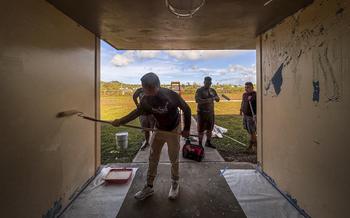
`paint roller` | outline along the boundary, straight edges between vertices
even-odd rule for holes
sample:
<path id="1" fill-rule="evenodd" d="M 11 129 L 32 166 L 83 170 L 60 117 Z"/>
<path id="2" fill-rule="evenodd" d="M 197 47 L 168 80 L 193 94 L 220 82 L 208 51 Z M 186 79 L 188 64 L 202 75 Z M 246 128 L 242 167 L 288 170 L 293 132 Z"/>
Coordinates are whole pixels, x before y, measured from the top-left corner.
<path id="1" fill-rule="evenodd" d="M 229 97 L 224 94 L 220 95 L 225 99 L 229 101 L 231 100 Z"/>
<path id="2" fill-rule="evenodd" d="M 66 111 L 60 112 L 56 115 L 57 118 L 61 118 L 66 117 L 77 115 L 77 116 L 87 120 L 97 122 L 104 123 L 112 125 L 113 122 L 112 121 L 102 120 L 87 116 L 82 112 L 77 110 L 70 110 Z M 165 131 L 151 128 L 148 128 L 137 126 L 126 124 L 122 124 L 121 126 L 147 131 L 157 132 L 161 132 L 169 134 L 174 134 L 178 135 L 178 133 L 173 132 L 169 131 Z M 195 135 L 189 135 L 192 136 L 197 136 Z"/>

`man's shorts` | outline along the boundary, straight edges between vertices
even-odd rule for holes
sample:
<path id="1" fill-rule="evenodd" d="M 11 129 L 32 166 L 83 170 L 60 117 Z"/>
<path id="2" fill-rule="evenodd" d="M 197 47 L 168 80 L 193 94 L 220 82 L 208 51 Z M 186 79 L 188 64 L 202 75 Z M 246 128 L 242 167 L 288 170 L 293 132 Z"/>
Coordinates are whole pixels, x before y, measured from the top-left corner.
<path id="1" fill-rule="evenodd" d="M 146 128 L 154 128 L 155 124 L 155 119 L 153 115 L 141 115 L 139 118 L 141 126 L 141 127 Z"/>
<path id="2" fill-rule="evenodd" d="M 256 125 L 254 121 L 254 118 L 251 116 L 244 116 L 243 119 L 243 125 L 244 129 L 246 129 L 249 134 L 252 134 L 256 133 Z"/>
<path id="3" fill-rule="evenodd" d="M 215 119 L 215 117 L 214 112 L 197 112 L 197 123 L 198 131 L 199 133 L 203 132 L 207 130 L 208 131 L 212 131 L 214 127 Z"/>

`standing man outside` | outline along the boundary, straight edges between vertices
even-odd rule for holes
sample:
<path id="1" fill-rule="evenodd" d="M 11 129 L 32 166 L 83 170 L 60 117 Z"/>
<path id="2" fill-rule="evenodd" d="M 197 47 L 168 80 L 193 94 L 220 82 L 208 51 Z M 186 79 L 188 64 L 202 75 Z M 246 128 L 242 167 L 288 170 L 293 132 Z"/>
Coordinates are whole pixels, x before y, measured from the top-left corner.
<path id="1" fill-rule="evenodd" d="M 168 198 L 172 200 L 177 198 L 179 191 L 179 161 L 180 139 L 180 131 L 182 136 L 186 138 L 189 137 L 191 121 L 191 109 L 183 99 L 175 92 L 169 89 L 160 87 L 160 81 L 157 75 L 153 73 L 146 73 L 141 79 L 144 96 L 139 103 L 139 107 L 131 112 L 127 115 L 119 119 L 113 121 L 113 126 L 119 126 L 127 123 L 135 119 L 139 116 L 152 114 L 156 121 L 156 129 L 161 130 L 158 132 L 154 132 L 154 136 L 152 138 L 147 176 L 147 182 L 143 189 L 135 194 L 135 199 L 142 200 L 154 194 L 153 183 L 157 173 L 157 168 L 162 148 L 166 142 L 168 146 L 168 153 L 171 164 L 171 174 L 172 182 L 169 193 Z M 181 132 L 180 125 L 181 115 L 180 117 L 179 109 L 183 110 L 184 118 L 184 127 Z"/>
<path id="2" fill-rule="evenodd" d="M 241 104 L 240 115 L 243 115 L 243 125 L 244 129 L 246 129 L 250 136 L 249 145 L 248 149 L 254 152 L 256 152 L 257 143 L 256 130 L 256 92 L 254 91 L 254 87 L 252 83 L 253 82 L 246 82 L 245 85 L 245 92 L 242 96 L 242 100 Z"/>
<path id="3" fill-rule="evenodd" d="M 154 128 L 155 124 L 155 120 L 153 115 L 151 114 L 147 115 L 140 115 L 139 118 L 141 126 L 141 127 L 146 128 Z M 137 107 L 141 106 L 139 105 L 144 95 L 142 87 L 141 87 L 134 92 L 133 96 L 133 100 L 136 106 Z M 145 136 L 145 142 L 144 140 L 141 146 L 141 150 L 144 150 L 148 145 L 149 147 L 150 139 L 150 132 L 148 131 L 143 131 Z"/>
<path id="4" fill-rule="evenodd" d="M 202 147 L 202 143 L 204 132 L 205 130 L 207 138 L 205 145 L 212 148 L 216 149 L 216 146 L 211 143 L 212 132 L 215 122 L 214 105 L 214 101 L 219 102 L 220 100 L 215 90 L 211 88 L 212 80 L 210 76 L 204 78 L 204 86 L 196 90 L 195 98 L 197 105 L 197 120 L 198 126 L 197 124 L 198 131 L 199 143 Z"/>

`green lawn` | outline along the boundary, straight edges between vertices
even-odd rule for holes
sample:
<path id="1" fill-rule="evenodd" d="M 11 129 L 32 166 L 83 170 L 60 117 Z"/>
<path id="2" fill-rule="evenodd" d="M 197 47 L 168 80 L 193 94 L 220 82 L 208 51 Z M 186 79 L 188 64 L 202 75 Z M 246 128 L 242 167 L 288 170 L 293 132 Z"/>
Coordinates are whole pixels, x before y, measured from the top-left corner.
<path id="1" fill-rule="evenodd" d="M 105 97 L 101 96 L 101 115 L 102 119 L 106 119 L 109 120 L 121 117 L 127 114 L 136 108 L 133 101 L 131 96 L 109 96 Z M 228 115 L 239 114 L 240 102 L 235 102 L 221 101 L 215 104 L 215 113 L 218 115 Z M 188 104 L 191 108 L 192 114 L 196 114 L 196 102 L 188 102 Z"/>
<path id="2" fill-rule="evenodd" d="M 215 137 L 213 140 L 213 144 L 217 145 L 217 149 L 223 158 L 227 161 L 240 161 L 256 163 L 256 155 L 252 153 L 247 151 L 246 147 L 245 147 L 234 141 L 226 137 L 220 139 Z M 242 121 L 242 117 L 238 115 L 219 115 L 215 117 L 217 125 L 224 127 L 228 129 L 228 131 L 225 135 L 235 139 L 247 145 L 248 143 L 248 134 L 244 128 L 243 130 Z"/>
<path id="3" fill-rule="evenodd" d="M 113 162 L 131 162 L 141 145 L 143 138 L 143 134 L 140 130 L 123 127 L 116 128 L 112 126 L 103 124 L 101 128 L 101 142 L 102 164 L 105 164 Z M 237 140 L 247 144 L 247 133 L 242 127 L 241 117 L 239 115 L 240 102 L 227 102 L 223 101 L 215 104 L 216 122 L 217 125 L 224 127 L 228 129 L 227 135 Z M 101 119 L 111 120 L 122 117 L 135 108 L 133 101 L 131 96 L 112 96 L 105 97 L 101 96 Z M 241 161 L 241 159 L 234 158 L 232 159 L 232 156 L 247 156 L 245 148 L 239 144 L 227 138 L 215 139 L 213 141 L 217 146 L 220 153 L 226 160 L 236 160 Z M 115 138 L 115 132 L 127 131 L 129 135 L 128 149 L 124 150 L 116 147 Z M 188 103 L 192 110 L 192 114 L 196 116 L 196 103 L 191 102 Z M 129 124 L 140 125 L 138 118 Z M 187 99 L 192 100 L 189 96 L 185 96 Z M 249 161 L 254 162 L 249 159 L 247 160 L 243 159 L 243 161 Z"/>

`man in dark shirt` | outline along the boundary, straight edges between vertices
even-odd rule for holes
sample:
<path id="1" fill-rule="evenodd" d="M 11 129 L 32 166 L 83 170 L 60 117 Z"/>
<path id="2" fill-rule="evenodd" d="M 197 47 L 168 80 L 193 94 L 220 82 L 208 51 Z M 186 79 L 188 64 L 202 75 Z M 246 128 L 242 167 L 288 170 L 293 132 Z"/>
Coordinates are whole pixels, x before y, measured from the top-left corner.
<path id="1" fill-rule="evenodd" d="M 246 82 L 245 85 L 245 92 L 242 97 L 241 107 L 240 111 L 240 115 L 243 115 L 243 125 L 245 129 L 246 129 L 250 136 L 249 147 L 248 149 L 254 151 L 252 152 L 256 152 L 257 141 L 256 132 L 256 92 L 254 91 L 254 87 L 252 83 L 250 82 Z"/>
<path id="2" fill-rule="evenodd" d="M 154 128 L 155 124 L 155 120 L 152 114 L 148 114 L 150 115 L 140 115 L 139 118 L 141 126 L 141 127 L 146 128 Z M 144 95 L 143 90 L 144 89 L 140 88 L 136 90 L 133 95 L 133 100 L 137 108 L 138 107 Z M 141 150 L 143 150 L 149 145 L 150 133 L 149 131 L 143 131 L 145 136 L 145 141 L 142 143 Z"/>
<path id="3" fill-rule="evenodd" d="M 169 89 L 161 88 L 159 79 L 157 75 L 153 73 L 146 73 L 141 79 L 144 96 L 141 100 L 137 108 L 124 117 L 113 121 L 113 126 L 119 126 L 127 123 L 141 115 L 147 115 L 152 114 L 156 121 L 156 128 L 162 131 L 155 131 L 152 138 L 147 176 L 147 183 L 143 189 L 135 194 L 135 199 L 142 200 L 150 196 L 154 193 L 153 187 L 153 183 L 157 172 L 157 168 L 162 148 L 166 142 L 168 146 L 168 153 L 171 164 L 171 172 L 172 182 L 168 197 L 173 200 L 177 198 L 179 190 L 179 162 L 180 136 L 180 118 L 179 108 L 184 112 L 184 127 L 181 133 L 182 137 L 189 137 L 189 134 L 191 122 L 191 109 L 181 97 L 175 92 Z"/>
<path id="4" fill-rule="evenodd" d="M 216 148 L 216 146 L 211 143 L 212 130 L 213 130 L 214 125 L 215 121 L 214 106 L 214 101 L 219 102 L 220 98 L 218 96 L 216 92 L 211 86 L 212 82 L 211 81 L 211 77 L 205 77 L 204 80 L 204 86 L 196 90 L 195 98 L 197 105 L 197 120 L 198 126 L 197 124 L 198 131 L 199 143 L 202 147 L 202 143 L 204 132 L 205 130 L 206 132 L 207 139 L 205 145 L 209 147 Z"/>

